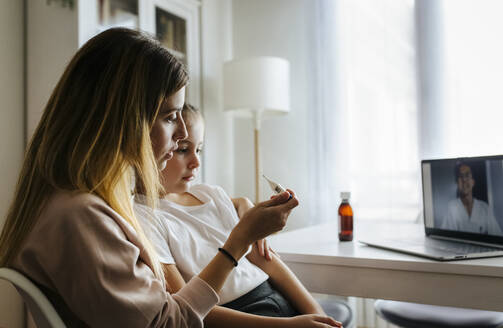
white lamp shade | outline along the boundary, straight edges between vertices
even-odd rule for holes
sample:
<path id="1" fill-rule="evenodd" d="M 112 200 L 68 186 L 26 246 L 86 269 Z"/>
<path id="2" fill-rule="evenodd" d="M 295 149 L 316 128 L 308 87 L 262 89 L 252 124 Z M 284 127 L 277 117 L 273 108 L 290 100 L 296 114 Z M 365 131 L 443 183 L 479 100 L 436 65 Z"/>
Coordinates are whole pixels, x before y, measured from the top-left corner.
<path id="1" fill-rule="evenodd" d="M 290 110 L 289 63 L 286 59 L 274 57 L 255 57 L 253 58 L 229 61 L 224 64 L 224 110 L 228 111 L 232 110 L 240 116 L 250 116 L 257 112 L 264 118 L 268 116 L 280 114 L 285 114 Z"/>

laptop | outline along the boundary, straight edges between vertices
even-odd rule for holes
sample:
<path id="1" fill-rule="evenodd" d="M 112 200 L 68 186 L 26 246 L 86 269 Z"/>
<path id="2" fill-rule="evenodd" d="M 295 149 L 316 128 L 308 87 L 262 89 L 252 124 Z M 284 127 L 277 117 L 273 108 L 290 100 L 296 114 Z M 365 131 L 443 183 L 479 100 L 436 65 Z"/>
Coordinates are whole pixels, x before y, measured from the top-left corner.
<path id="1" fill-rule="evenodd" d="M 503 256 L 503 155 L 493 156 L 425 160 L 421 162 L 425 236 L 419 236 L 416 240 L 384 237 L 373 240 L 368 239 L 358 240 L 367 245 L 442 261 L 460 260 L 464 259 Z"/>

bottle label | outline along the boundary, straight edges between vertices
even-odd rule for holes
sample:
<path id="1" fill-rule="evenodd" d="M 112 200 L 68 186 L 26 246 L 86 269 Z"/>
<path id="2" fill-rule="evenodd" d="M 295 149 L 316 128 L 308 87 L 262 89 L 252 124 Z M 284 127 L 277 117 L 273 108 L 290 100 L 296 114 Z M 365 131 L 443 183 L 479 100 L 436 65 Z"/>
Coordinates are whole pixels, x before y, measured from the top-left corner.
<path id="1" fill-rule="evenodd" d="M 339 215 L 338 225 L 339 231 L 339 233 L 351 233 L 353 230 L 353 217 L 351 216 Z"/>

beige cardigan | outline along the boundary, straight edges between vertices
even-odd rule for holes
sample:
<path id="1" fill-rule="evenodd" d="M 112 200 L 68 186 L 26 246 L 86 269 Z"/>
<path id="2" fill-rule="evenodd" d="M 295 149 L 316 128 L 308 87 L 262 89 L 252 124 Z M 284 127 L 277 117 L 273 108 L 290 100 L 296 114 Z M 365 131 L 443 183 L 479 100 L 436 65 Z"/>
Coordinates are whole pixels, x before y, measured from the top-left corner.
<path id="1" fill-rule="evenodd" d="M 175 294 L 171 295 L 165 291 L 161 281 L 155 277 L 135 232 L 131 225 L 100 198 L 92 194 L 82 193 L 58 192 L 50 198 L 16 258 L 12 266 L 33 280 L 49 298 L 65 322 L 70 327 L 203 327 L 202 319 L 218 301 L 218 296 L 210 286 L 198 277 L 194 277 L 188 284 Z"/>

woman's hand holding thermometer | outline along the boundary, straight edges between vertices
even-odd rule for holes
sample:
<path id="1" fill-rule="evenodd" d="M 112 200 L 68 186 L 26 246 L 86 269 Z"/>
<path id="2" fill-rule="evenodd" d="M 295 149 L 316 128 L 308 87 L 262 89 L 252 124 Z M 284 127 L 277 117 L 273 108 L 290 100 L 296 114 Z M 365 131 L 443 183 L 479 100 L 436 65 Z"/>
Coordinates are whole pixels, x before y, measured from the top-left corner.
<path id="1" fill-rule="evenodd" d="M 277 194 L 279 194 L 283 192 L 288 191 L 279 184 L 273 181 L 267 177 L 263 174 L 263 176 L 268 182 L 272 190 Z M 292 194 L 289 192 L 290 194 L 289 199 L 293 198 L 292 197 Z"/>
<path id="2" fill-rule="evenodd" d="M 275 254 L 279 257 L 267 244 L 267 240 L 265 238 L 260 240 L 255 243 L 254 248 L 256 247 L 258 252 L 261 256 L 267 258 L 265 259 L 269 261 L 272 260 L 271 253 Z M 271 188 L 275 194 L 280 194 L 286 191 L 290 194 L 288 199 L 289 200 L 293 197 L 292 193 L 281 186 L 280 184 L 276 183 L 264 175 L 263 176 L 268 182 Z"/>

